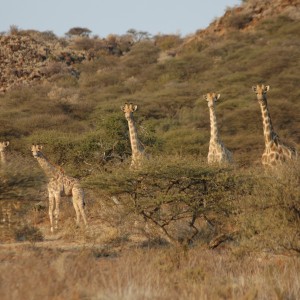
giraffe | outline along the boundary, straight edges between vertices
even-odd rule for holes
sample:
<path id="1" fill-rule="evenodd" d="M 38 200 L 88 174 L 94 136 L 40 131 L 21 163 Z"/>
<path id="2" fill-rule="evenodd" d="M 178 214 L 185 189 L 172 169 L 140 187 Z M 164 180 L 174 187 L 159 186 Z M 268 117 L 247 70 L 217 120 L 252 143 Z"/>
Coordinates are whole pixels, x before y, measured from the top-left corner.
<path id="1" fill-rule="evenodd" d="M 5 153 L 7 146 L 8 148 L 9 142 L 10 141 L 4 141 L 0 142 L 0 148 L 1 164 L 3 166 L 5 166 L 7 161 L 6 162 L 6 157 Z"/>
<path id="2" fill-rule="evenodd" d="M 215 110 L 216 101 L 220 98 L 220 94 L 212 93 L 208 93 L 203 96 L 204 98 L 208 103 L 209 110 L 210 114 L 210 121 L 211 133 L 209 146 L 208 159 L 208 164 L 212 164 L 216 163 L 221 164 L 228 164 L 232 163 L 232 153 L 225 147 L 220 139 L 218 131 L 216 115 Z"/>
<path id="3" fill-rule="evenodd" d="M 11 224 L 11 222 L 12 211 L 15 207 L 15 209 L 19 208 L 19 204 L 18 206 L 17 204 L 7 200 L 3 200 L 4 201 L 1 201 L 2 221 L 4 223 L 6 223 L 7 221 L 9 228 Z M 7 147 L 9 146 L 9 141 L 1 141 L 0 143 L 0 147 L 1 167 L 5 167 L 7 163 L 6 156 L 5 152 Z"/>
<path id="4" fill-rule="evenodd" d="M 53 213 L 54 211 L 55 223 L 55 229 L 58 229 L 59 208 L 61 195 L 64 194 L 67 196 L 72 196 L 73 204 L 76 214 L 76 224 L 79 225 L 80 215 L 83 219 L 85 225 L 87 225 L 86 214 L 85 216 L 84 208 L 85 204 L 84 199 L 84 192 L 80 185 L 79 181 L 72 177 L 65 175 L 62 169 L 56 166 L 49 161 L 44 155 L 41 151 L 43 147 L 40 145 L 32 145 L 31 150 L 33 155 L 37 160 L 41 167 L 44 171 L 49 181 L 47 186 L 49 198 L 49 208 L 50 228 L 51 232 L 54 232 L 53 225 Z"/>
<path id="5" fill-rule="evenodd" d="M 297 156 L 296 150 L 289 147 L 283 144 L 280 140 L 278 135 L 274 131 L 269 111 L 267 103 L 267 93 L 271 86 L 262 84 L 263 85 L 257 85 L 252 87 L 252 90 L 256 93 L 258 102 L 259 102 L 261 110 L 263 123 L 263 128 L 265 144 L 265 149 L 262 156 L 262 162 L 263 166 L 267 167 L 274 166 L 281 164 L 288 159 L 296 158 Z"/>
<path id="6" fill-rule="evenodd" d="M 128 125 L 130 138 L 132 153 L 132 157 L 131 164 L 130 168 L 133 169 L 140 167 L 145 154 L 144 148 L 141 142 L 139 141 L 137 131 L 133 117 L 133 112 L 137 110 L 137 105 L 133 105 L 132 103 L 125 103 L 125 105 L 120 107 L 123 112 L 124 112 L 126 120 L 128 121 Z"/>
<path id="7" fill-rule="evenodd" d="M 19 210 L 21 206 L 21 202 L 19 201 L 4 200 L 3 202 L 2 200 L 0 206 L 1 204 L 2 218 L 2 222 L 7 224 L 10 229 L 12 222 L 12 216 Z M 4 202 L 5 201 L 7 202 Z"/>

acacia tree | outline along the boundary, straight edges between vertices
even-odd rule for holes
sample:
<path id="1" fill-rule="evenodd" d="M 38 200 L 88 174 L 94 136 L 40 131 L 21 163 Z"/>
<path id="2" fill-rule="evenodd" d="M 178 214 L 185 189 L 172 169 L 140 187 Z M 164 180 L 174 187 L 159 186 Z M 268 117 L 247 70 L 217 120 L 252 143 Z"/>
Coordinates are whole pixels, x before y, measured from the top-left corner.
<path id="1" fill-rule="evenodd" d="M 77 36 L 81 36 L 88 37 L 91 32 L 92 31 L 87 28 L 78 27 L 74 27 L 70 29 L 66 34 L 68 37 Z"/>
<path id="2" fill-rule="evenodd" d="M 152 228 L 150 235 L 157 237 L 161 237 L 170 243 L 176 245 L 188 245 L 203 234 L 202 225 L 204 220 L 208 227 L 205 234 L 210 235 L 209 240 L 212 248 L 219 244 L 219 236 L 224 240 L 228 239 L 228 235 L 223 233 L 221 229 L 228 221 L 228 217 L 231 213 L 231 203 L 235 186 L 234 178 L 229 177 L 225 169 L 215 169 L 201 168 L 197 165 L 182 166 L 177 163 L 166 162 L 165 159 L 146 162 L 143 170 L 132 172 L 123 169 L 91 178 L 87 184 L 107 194 L 106 199 L 111 202 L 117 200 L 123 209 L 122 227 L 126 223 L 126 219 L 131 221 L 136 218 L 141 224 L 140 229 L 148 235 L 148 228 Z"/>
<path id="3" fill-rule="evenodd" d="M 139 42 L 143 40 L 147 40 L 150 39 L 151 35 L 151 34 L 145 31 L 138 31 L 134 29 L 129 29 L 128 31 L 127 29 L 127 34 L 133 37 L 132 38 L 132 39 L 134 43 L 135 43 Z"/>

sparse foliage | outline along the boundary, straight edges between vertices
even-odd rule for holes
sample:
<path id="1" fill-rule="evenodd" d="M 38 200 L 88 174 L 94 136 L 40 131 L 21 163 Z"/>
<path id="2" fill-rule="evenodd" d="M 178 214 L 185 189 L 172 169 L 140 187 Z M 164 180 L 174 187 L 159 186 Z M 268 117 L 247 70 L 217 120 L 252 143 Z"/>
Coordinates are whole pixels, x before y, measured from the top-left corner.
<path id="1" fill-rule="evenodd" d="M 92 31 L 87 28 L 79 27 L 74 27 L 70 29 L 66 34 L 68 37 L 77 36 L 84 36 L 88 37 L 89 36 L 91 32 Z"/>
<path id="2" fill-rule="evenodd" d="M 156 44 L 161 50 L 165 51 L 174 48 L 178 47 L 183 41 L 183 39 L 178 35 L 157 35 L 159 36 L 155 36 L 154 39 Z"/>
<path id="3" fill-rule="evenodd" d="M 18 34 L 20 30 L 18 26 L 16 25 L 11 25 L 9 29 L 9 34 L 14 35 L 18 35 Z"/>
<path id="4" fill-rule="evenodd" d="M 228 18 L 226 22 L 226 25 L 231 28 L 239 30 L 244 28 L 252 21 L 252 17 L 251 14 L 243 13 L 232 13 Z"/>
<path id="5" fill-rule="evenodd" d="M 199 168 L 198 164 L 191 165 L 187 160 L 184 168 L 181 164 L 183 160 L 179 158 L 176 162 L 165 158 L 156 159 L 145 163 L 144 170 L 136 173 L 122 172 L 114 172 L 112 175 L 104 174 L 100 177 L 92 178 L 87 182 L 95 189 L 106 190 L 111 195 L 121 199 L 125 210 L 128 217 L 132 219 L 134 215 L 146 220 L 154 229 L 158 233 L 158 237 L 165 238 L 168 242 L 175 243 L 189 244 L 199 237 L 200 233 L 203 228 L 198 227 L 199 220 L 203 220 L 209 224 L 207 230 L 213 236 L 220 233 L 220 228 L 225 226 L 231 213 L 230 209 L 236 185 L 234 180 L 226 170 L 218 170 Z"/>
<path id="6" fill-rule="evenodd" d="M 132 39 L 134 43 L 141 42 L 139 41 L 145 40 L 149 40 L 151 36 L 151 34 L 145 31 L 140 31 L 133 29 L 129 29 L 128 31 L 127 29 L 127 34 L 133 37 L 132 38 Z"/>
<path id="7" fill-rule="evenodd" d="M 24 226 L 19 228 L 15 230 L 15 240 L 19 242 L 22 241 L 29 241 L 33 243 L 43 241 L 43 236 L 41 232 L 38 228 L 32 226 L 26 225 Z"/>

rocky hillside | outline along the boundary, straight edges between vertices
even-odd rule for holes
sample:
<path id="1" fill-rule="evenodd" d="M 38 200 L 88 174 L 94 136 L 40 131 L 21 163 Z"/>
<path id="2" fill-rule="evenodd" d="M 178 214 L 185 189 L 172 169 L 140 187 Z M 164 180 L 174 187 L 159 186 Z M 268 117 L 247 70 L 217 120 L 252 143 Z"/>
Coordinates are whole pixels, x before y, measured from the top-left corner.
<path id="1" fill-rule="evenodd" d="M 227 10 L 223 17 L 213 22 L 209 27 L 209 29 L 212 28 L 217 32 L 221 32 L 231 27 L 235 27 L 239 29 L 246 29 L 252 28 L 263 20 L 267 18 L 276 17 L 279 15 L 286 16 L 294 20 L 300 20 L 300 0 L 267 0 L 263 1 L 257 0 L 246 0 L 243 5 Z"/>
<path id="2" fill-rule="evenodd" d="M 121 37 L 110 36 L 106 39 L 81 37 L 77 39 L 60 39 L 50 32 L 40 32 L 33 30 L 16 30 L 7 34 L 0 36 L 0 93 L 8 90 L 15 86 L 22 85 L 27 85 L 52 76 L 58 73 L 63 73 L 68 72 L 75 76 L 79 75 L 76 64 L 88 59 L 92 59 L 97 53 L 101 55 L 106 54 L 115 54 L 119 55 L 129 51 L 133 41 L 132 37 L 125 36 Z M 263 20 L 271 17 L 280 15 L 287 16 L 294 20 L 300 20 L 300 0 L 268 0 L 264 1 L 256 0 L 247 0 L 240 6 L 232 8 L 228 8 L 224 15 L 214 21 L 204 30 L 200 30 L 194 35 L 183 39 L 181 44 L 175 43 L 175 48 L 167 50 L 167 55 L 173 56 L 180 53 L 182 49 L 192 44 L 205 41 L 207 37 L 212 35 L 221 36 L 227 33 L 231 30 L 251 30 Z"/>
<path id="3" fill-rule="evenodd" d="M 0 93 L 5 92 L 13 87 L 23 85 L 28 85 L 48 78 L 59 73 L 69 73 L 76 77 L 80 76 L 75 65 L 85 60 L 92 60 L 96 52 L 101 52 L 101 55 L 106 54 L 120 54 L 122 50 L 120 49 L 121 43 L 109 37 L 106 39 L 89 39 L 88 37 L 58 38 L 51 32 L 40 32 L 33 30 L 16 30 L 4 35 L 0 35 Z"/>
<path id="4" fill-rule="evenodd" d="M 29 34 L 15 34 L 9 35 L 0 36 L 0 92 L 4 92 L 15 86 L 22 85 L 28 85 L 32 83 L 48 77 L 54 73 L 52 72 L 58 72 L 67 70 L 70 72 L 74 72 L 71 66 L 73 62 L 85 60 L 85 53 L 72 51 L 62 45 L 58 39 L 50 40 L 52 41 L 39 40 L 33 37 Z M 61 68 L 54 70 L 54 62 L 63 62 L 66 64 L 66 68 Z"/>
<path id="5" fill-rule="evenodd" d="M 255 30 L 256 26 L 266 19 L 279 16 L 286 16 L 294 20 L 300 20 L 300 0 L 267 0 L 263 1 L 259 0 L 245 0 L 241 6 L 230 8 L 229 7 L 223 16 L 215 20 L 204 30 L 200 30 L 194 35 L 185 40 L 184 46 L 194 42 L 201 41 L 209 35 L 214 35 L 221 36 L 232 30 L 239 30 L 243 31 L 248 30 Z"/>
<path id="6" fill-rule="evenodd" d="M 0 36 L 0 94 L 17 85 L 28 85 L 62 72 L 69 72 L 75 76 L 79 76 L 75 65 L 87 59 L 90 60 L 99 49 L 111 54 L 122 54 L 122 46 L 120 40 L 109 39 L 96 39 L 92 42 L 85 37 L 77 39 L 74 46 L 74 40 L 60 39 L 48 32 L 40 32 L 32 30 L 23 30 Z M 265 1 L 255 0 L 248 0 L 238 7 L 228 8 L 224 15 L 220 18 L 212 22 L 207 29 L 198 31 L 195 35 L 188 37 L 183 40 L 183 44 L 168 52 L 172 56 L 179 53 L 181 49 L 193 43 L 205 40 L 207 36 L 216 35 L 220 36 L 225 34 L 232 29 L 245 30 L 251 30 L 264 19 L 277 15 L 284 15 L 296 20 L 300 20 L 300 0 L 269 0 Z M 131 42 L 125 37 L 128 49 Z"/>

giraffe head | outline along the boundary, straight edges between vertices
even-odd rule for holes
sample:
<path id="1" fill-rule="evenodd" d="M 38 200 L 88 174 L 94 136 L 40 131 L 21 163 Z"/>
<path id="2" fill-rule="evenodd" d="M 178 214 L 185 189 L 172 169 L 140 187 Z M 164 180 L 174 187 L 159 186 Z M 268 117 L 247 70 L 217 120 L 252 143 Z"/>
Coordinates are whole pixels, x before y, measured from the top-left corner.
<path id="1" fill-rule="evenodd" d="M 0 142 L 0 152 L 4 152 L 6 148 L 9 144 L 9 141 L 3 141 L 5 142 Z"/>
<path id="2" fill-rule="evenodd" d="M 122 107 L 121 105 L 121 109 L 125 114 L 125 118 L 128 120 L 132 119 L 133 113 L 133 112 L 137 110 L 137 105 L 133 105 L 132 103 L 125 103 Z"/>
<path id="3" fill-rule="evenodd" d="M 31 151 L 34 157 L 37 158 L 42 156 L 42 152 L 41 151 L 43 147 L 42 145 L 34 144 L 31 147 Z"/>
<path id="4" fill-rule="evenodd" d="M 262 85 L 264 84 L 260 85 L 252 86 L 252 90 L 256 93 L 257 97 L 257 98 L 259 102 L 266 101 L 266 95 L 270 88 L 270 86 L 268 85 Z"/>
<path id="5" fill-rule="evenodd" d="M 208 107 L 214 107 L 215 102 L 218 101 L 219 97 L 220 99 L 220 94 L 212 93 L 208 93 L 204 95 L 203 94 L 203 98 L 208 102 Z"/>

